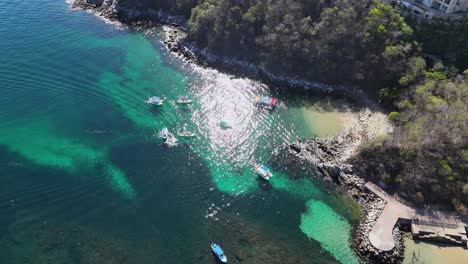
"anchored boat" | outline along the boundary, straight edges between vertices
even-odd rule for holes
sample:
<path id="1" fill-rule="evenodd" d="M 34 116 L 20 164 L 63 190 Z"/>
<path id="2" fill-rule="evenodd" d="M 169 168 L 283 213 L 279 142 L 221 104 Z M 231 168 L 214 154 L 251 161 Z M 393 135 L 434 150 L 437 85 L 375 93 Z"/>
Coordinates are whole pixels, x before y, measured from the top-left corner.
<path id="1" fill-rule="evenodd" d="M 259 97 L 261 96 L 257 96 L 255 99 L 255 105 L 258 105 L 256 106 L 261 107 L 269 110 L 273 110 L 277 101 L 277 99 L 272 97 L 265 96 Z"/>
<path id="2" fill-rule="evenodd" d="M 165 127 L 160 131 L 159 136 L 160 137 L 165 141 L 168 139 L 169 133 L 167 128 Z"/>
<path id="3" fill-rule="evenodd" d="M 184 130 L 184 131 L 178 133 L 177 135 L 180 137 L 188 138 L 192 138 L 196 136 L 195 133 L 193 133 L 189 131 Z"/>
<path id="4" fill-rule="evenodd" d="M 148 98 L 146 102 L 145 100 L 146 103 L 158 106 L 162 105 L 164 101 L 162 98 L 155 96 L 151 96 L 153 97 Z"/>
<path id="5" fill-rule="evenodd" d="M 227 263 L 227 257 L 225 256 L 223 251 L 221 247 L 215 243 L 211 243 L 211 248 L 212 250 L 218 258 L 222 263 Z"/>
<path id="6" fill-rule="evenodd" d="M 273 176 L 270 170 L 269 169 L 266 165 L 261 165 L 257 167 L 256 167 L 255 171 L 259 174 L 260 177 L 266 180 L 268 180 Z"/>
<path id="7" fill-rule="evenodd" d="M 183 97 L 179 97 L 177 101 L 176 100 L 177 104 L 190 104 L 192 103 L 192 99 L 191 101 L 188 97 L 185 96 L 181 96 Z"/>

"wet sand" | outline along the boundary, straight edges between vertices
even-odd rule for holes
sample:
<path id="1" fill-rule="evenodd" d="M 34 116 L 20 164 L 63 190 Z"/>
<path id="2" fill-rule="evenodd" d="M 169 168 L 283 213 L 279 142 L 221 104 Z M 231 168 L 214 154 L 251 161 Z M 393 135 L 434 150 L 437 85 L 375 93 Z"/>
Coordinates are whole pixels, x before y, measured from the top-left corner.
<path id="1" fill-rule="evenodd" d="M 358 109 L 353 109 L 349 107 L 345 109 L 337 109 L 331 106 L 333 110 L 324 109 L 317 104 L 310 107 L 306 107 L 300 108 L 305 121 L 311 129 L 315 132 L 317 137 L 325 138 L 326 137 L 332 137 L 342 132 L 346 132 L 347 131 L 362 135 L 354 144 L 356 148 L 363 140 L 370 140 L 387 134 L 393 130 L 393 128 L 385 113 L 378 111 L 373 111 L 368 108 Z"/>
<path id="2" fill-rule="evenodd" d="M 309 108 L 303 107 L 301 110 L 305 121 L 311 130 L 315 130 L 314 131 L 318 137 L 329 137 L 333 136 L 337 134 L 344 128 L 343 121 L 338 112 L 334 112 L 322 111 L 318 109 L 313 108 Z"/>

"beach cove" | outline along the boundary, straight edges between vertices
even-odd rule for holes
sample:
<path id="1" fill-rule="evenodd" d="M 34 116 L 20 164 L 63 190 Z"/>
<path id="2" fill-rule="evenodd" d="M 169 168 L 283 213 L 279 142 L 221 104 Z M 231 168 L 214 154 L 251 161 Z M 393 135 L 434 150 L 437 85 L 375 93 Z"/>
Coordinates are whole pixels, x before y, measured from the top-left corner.
<path id="1" fill-rule="evenodd" d="M 162 34 L 157 32 L 152 37 L 107 23 L 86 12 L 70 10 L 68 3 L 52 0 L 29 1 L 10 1 L 0 4 L 0 32 L 4 38 L 0 46 L 1 51 L 0 78 L 5 95 L 2 99 L 0 115 L 1 124 L 0 147 L 2 229 L 0 237 L 2 263 L 39 263 L 43 262 L 86 263 L 178 263 L 216 263 L 208 248 L 211 241 L 220 243 L 233 263 L 358 263 L 359 259 L 351 248 L 350 238 L 352 227 L 358 221 L 352 212 L 360 207 L 320 181 L 309 178 L 294 179 L 285 173 L 278 171 L 268 184 L 257 178 L 252 168 L 255 163 L 268 163 L 277 146 L 318 136 L 333 136 L 349 124 L 349 112 L 338 110 L 339 103 L 327 98 L 286 91 L 246 78 L 242 78 L 189 64 L 172 55 L 162 43 Z M 194 140 L 181 140 L 177 146 L 167 147 L 155 134 L 165 126 L 174 132 L 185 126 L 198 135 Z M 252 103 L 254 96 L 266 94 L 280 98 L 281 102 L 274 112 L 259 111 Z M 151 108 L 142 102 L 152 95 L 165 96 L 166 102 L 162 108 Z M 195 101 L 190 107 L 177 106 L 174 100 L 185 94 Z M 224 119 L 234 125 L 232 129 L 222 131 L 216 123 Z"/>

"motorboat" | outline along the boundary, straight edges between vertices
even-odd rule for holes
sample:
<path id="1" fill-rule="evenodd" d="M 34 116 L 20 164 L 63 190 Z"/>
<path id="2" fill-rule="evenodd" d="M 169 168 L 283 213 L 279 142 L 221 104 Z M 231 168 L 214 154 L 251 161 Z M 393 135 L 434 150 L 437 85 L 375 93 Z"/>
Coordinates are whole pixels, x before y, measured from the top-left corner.
<path id="1" fill-rule="evenodd" d="M 224 253 L 221 247 L 215 243 L 212 242 L 211 244 L 211 248 L 213 252 L 218 258 L 222 263 L 227 263 L 227 258 Z"/>
<path id="2" fill-rule="evenodd" d="M 165 127 L 160 131 L 159 136 L 160 137 L 165 141 L 167 140 L 169 136 L 169 132 L 167 128 Z"/>
<path id="3" fill-rule="evenodd" d="M 256 106 L 261 107 L 269 110 L 273 110 L 276 104 L 277 100 L 277 99 L 272 97 L 266 96 L 257 96 L 255 99 L 255 105 L 258 105 Z"/>
<path id="4" fill-rule="evenodd" d="M 188 138 L 192 138 L 196 136 L 195 133 L 193 133 L 189 131 L 184 130 L 184 131 L 178 133 L 177 135 L 180 137 Z"/>
<path id="5" fill-rule="evenodd" d="M 148 98 L 146 102 L 145 100 L 146 103 L 158 106 L 160 106 L 163 104 L 164 100 L 164 99 L 161 98 L 156 96 L 151 96 L 153 97 Z"/>
<path id="6" fill-rule="evenodd" d="M 261 165 L 257 167 L 256 167 L 255 171 L 259 174 L 260 177 L 266 180 L 268 180 L 273 176 L 269 168 L 265 165 Z"/>
<path id="7" fill-rule="evenodd" d="M 176 102 L 178 103 L 176 104 L 190 104 L 192 103 L 192 99 L 191 101 L 188 97 L 184 96 L 181 96 L 183 97 L 179 97 Z"/>

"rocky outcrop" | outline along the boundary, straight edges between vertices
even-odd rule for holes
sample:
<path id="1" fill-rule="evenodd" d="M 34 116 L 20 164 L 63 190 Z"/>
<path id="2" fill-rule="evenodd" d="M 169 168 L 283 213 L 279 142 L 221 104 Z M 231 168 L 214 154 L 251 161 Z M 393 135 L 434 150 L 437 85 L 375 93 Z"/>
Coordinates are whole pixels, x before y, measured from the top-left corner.
<path id="1" fill-rule="evenodd" d="M 340 134 L 334 137 L 325 139 L 314 139 L 303 142 L 298 142 L 282 147 L 277 156 L 273 159 L 275 166 L 281 166 L 289 171 L 294 171 L 293 175 L 313 175 L 327 182 L 332 182 L 338 185 L 340 190 L 351 197 L 363 207 L 364 215 L 352 236 L 352 243 L 355 249 L 362 258 L 372 263 L 402 263 L 404 247 L 401 233 L 398 227 L 394 229 L 395 248 L 390 251 L 381 251 L 371 245 L 369 238 L 369 234 L 377 221 L 378 217 L 385 207 L 385 201 L 366 191 L 365 186 L 365 181 L 356 174 L 352 166 L 346 162 L 346 157 L 343 157 L 353 140 L 359 136 L 352 133 Z"/>
<path id="2" fill-rule="evenodd" d="M 163 42 L 170 51 L 175 53 L 181 57 L 183 57 L 187 62 L 192 63 L 197 62 L 197 58 L 195 54 L 188 48 L 184 45 L 185 39 L 186 41 L 187 34 L 182 28 L 173 24 L 172 26 L 164 25 L 162 28 L 164 32 L 164 38 Z"/>
<path id="3" fill-rule="evenodd" d="M 273 160 L 274 167 L 286 170 L 294 177 L 302 177 L 306 175 L 311 175 L 327 182 L 336 184 L 340 190 L 351 197 L 363 207 L 364 215 L 352 236 L 352 243 L 355 249 L 361 257 L 371 263 L 398 263 L 402 262 L 404 249 L 401 231 L 396 227 L 393 232 L 396 246 L 390 251 L 380 251 L 369 242 L 369 234 L 385 206 L 385 201 L 368 192 L 365 188 L 365 180 L 360 177 L 358 171 L 348 161 L 354 155 L 359 145 L 364 141 L 372 139 L 391 129 L 387 124 L 378 120 L 381 118 L 367 108 L 350 115 L 347 121 L 347 126 L 342 133 L 330 138 L 317 138 L 281 146 Z"/>
<path id="4" fill-rule="evenodd" d="M 117 0 L 76 0 L 72 3 L 73 8 L 80 8 L 93 11 L 100 16 L 104 17 L 111 20 L 116 20 L 120 19 L 119 14 L 120 8 L 119 1 Z"/>

